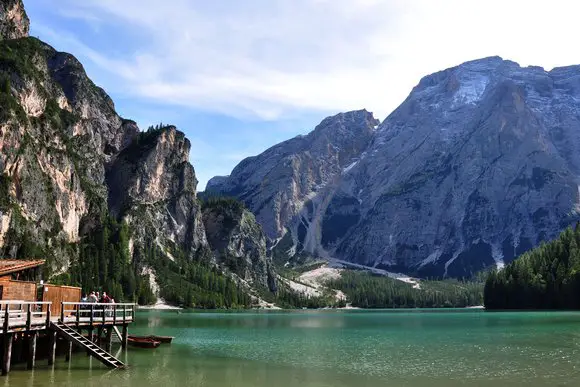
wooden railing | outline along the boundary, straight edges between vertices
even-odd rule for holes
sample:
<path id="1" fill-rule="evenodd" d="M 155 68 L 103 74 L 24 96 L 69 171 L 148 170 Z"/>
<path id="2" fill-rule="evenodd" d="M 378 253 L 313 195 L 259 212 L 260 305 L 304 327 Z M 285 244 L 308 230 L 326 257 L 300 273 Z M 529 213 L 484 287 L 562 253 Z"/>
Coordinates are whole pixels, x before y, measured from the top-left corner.
<path id="1" fill-rule="evenodd" d="M 93 303 L 71 302 L 62 302 L 60 316 L 55 316 L 51 314 L 51 310 L 52 302 L 38 302 L 16 301 L 0 301 L 0 333 L 4 333 L 20 331 L 40 330 L 49 327 L 51 320 L 55 321 L 58 320 L 69 325 L 73 324 L 85 326 L 100 325 L 121 325 L 133 322 L 135 312 L 136 304 L 130 303 Z"/>
<path id="2" fill-rule="evenodd" d="M 130 303 L 97 303 L 75 302 L 62 302 L 61 314 L 58 319 L 65 323 L 69 324 L 73 323 L 77 325 L 112 324 L 124 324 L 133 322 L 136 304 Z"/>
<path id="3" fill-rule="evenodd" d="M 49 323 L 51 318 L 50 309 L 52 302 L 38 302 L 16 301 L 0 301 L 0 331 L 4 333 L 12 331 L 29 330 L 44 329 Z"/>

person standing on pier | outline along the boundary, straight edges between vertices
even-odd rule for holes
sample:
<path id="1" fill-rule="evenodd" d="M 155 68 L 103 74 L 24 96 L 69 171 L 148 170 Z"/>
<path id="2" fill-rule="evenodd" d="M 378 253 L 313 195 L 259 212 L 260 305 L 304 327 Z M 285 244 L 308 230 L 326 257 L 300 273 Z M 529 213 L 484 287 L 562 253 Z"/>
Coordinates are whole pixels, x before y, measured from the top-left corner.
<path id="1" fill-rule="evenodd" d="M 98 299 L 94 291 L 92 291 L 89 296 L 88 298 L 88 302 L 91 303 L 97 303 L 98 301 Z"/>

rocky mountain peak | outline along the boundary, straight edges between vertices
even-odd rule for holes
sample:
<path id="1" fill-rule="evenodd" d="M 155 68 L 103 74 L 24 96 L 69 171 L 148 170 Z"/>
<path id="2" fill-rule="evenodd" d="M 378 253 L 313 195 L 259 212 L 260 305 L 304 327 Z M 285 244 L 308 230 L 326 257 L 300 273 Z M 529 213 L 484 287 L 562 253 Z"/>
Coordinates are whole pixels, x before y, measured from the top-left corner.
<path id="1" fill-rule="evenodd" d="M 198 182 L 193 167 L 188 163 L 190 144 L 183 132 L 177 130 L 175 126 L 167 126 L 162 128 L 152 129 L 138 134 L 132 143 L 118 154 L 108 168 L 107 179 L 109 187 L 109 205 L 115 214 L 121 214 L 130 203 L 142 203 L 149 204 L 156 203 L 177 197 L 184 193 L 195 195 Z"/>
<path id="2" fill-rule="evenodd" d="M 314 129 L 313 134 L 330 131 L 336 133 L 344 132 L 345 131 L 349 133 L 356 134 L 361 131 L 365 131 L 372 130 L 381 122 L 375 118 L 374 119 L 373 113 L 369 112 L 365 109 L 339 113 L 333 116 L 327 117 Z"/>
<path id="3" fill-rule="evenodd" d="M 401 105 L 374 130 L 370 113 L 363 111 L 344 113 L 327 118 L 309 135 L 282 143 L 236 167 L 229 178 L 216 179 L 215 185 L 229 188 L 223 191 L 245 200 L 271 238 L 285 237 L 275 242 L 289 255 L 304 251 L 316 256 L 333 257 L 366 265 L 430 276 L 467 276 L 492 265 L 501 266 L 526 250 L 557 235 L 566 226 L 580 220 L 580 138 L 580 65 L 546 70 L 537 66 L 522 67 L 517 63 L 497 57 L 488 57 L 464 63 L 424 77 Z M 326 167 L 318 180 L 301 169 L 307 155 Z"/>
<path id="4" fill-rule="evenodd" d="M 16 39 L 29 36 L 29 20 L 24 8 L 22 0 L 2 0 L 0 3 L 0 40 L 7 39 Z"/>

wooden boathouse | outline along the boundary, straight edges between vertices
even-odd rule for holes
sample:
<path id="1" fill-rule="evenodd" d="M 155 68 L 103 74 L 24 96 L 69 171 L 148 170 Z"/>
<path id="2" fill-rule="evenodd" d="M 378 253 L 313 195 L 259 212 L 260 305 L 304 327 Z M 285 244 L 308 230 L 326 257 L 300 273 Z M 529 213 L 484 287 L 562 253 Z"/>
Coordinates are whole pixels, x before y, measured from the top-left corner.
<path id="1" fill-rule="evenodd" d="M 81 348 L 111 368 L 122 368 L 126 366 L 110 354 L 113 334 L 119 338 L 123 347 L 126 347 L 128 338 L 128 325 L 134 321 L 135 303 L 81 303 L 81 288 L 75 287 L 37 283 L 44 260 L 8 260 L 0 259 L 0 334 L 2 353 L 2 375 L 6 375 L 10 371 L 14 342 L 25 345 L 27 369 L 34 368 L 37 357 L 37 342 L 43 342 L 46 346 L 42 352 L 48 353 L 47 358 L 49 366 L 55 362 L 57 344 L 65 346 L 66 360 L 70 360 L 74 346 Z M 104 343 L 104 348 L 99 347 L 98 343 Z"/>

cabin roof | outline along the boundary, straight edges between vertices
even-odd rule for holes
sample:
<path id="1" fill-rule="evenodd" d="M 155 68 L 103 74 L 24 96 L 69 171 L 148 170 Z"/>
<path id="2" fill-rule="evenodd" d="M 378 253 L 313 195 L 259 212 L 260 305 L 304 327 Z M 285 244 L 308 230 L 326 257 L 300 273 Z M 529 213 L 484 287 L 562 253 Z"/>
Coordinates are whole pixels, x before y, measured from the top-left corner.
<path id="1" fill-rule="evenodd" d="M 14 260 L 0 259 L 0 276 L 1 276 L 28 269 L 34 268 L 43 265 L 45 262 L 45 260 Z"/>

